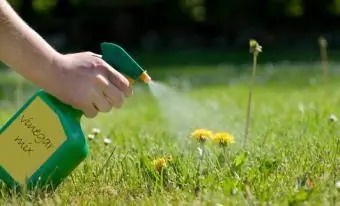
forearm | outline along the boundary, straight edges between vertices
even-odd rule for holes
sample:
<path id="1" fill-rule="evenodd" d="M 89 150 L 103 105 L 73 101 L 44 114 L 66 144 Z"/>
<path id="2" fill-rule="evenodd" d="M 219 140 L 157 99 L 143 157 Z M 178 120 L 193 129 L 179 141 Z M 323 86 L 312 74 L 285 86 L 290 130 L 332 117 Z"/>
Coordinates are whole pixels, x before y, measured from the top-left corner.
<path id="1" fill-rule="evenodd" d="M 47 65 L 52 65 L 53 61 L 59 54 L 19 17 L 7 2 L 3 0 L 0 0 L 0 60 L 27 79 L 41 86 L 42 80 L 53 76 L 52 72 L 52 68 Z"/>

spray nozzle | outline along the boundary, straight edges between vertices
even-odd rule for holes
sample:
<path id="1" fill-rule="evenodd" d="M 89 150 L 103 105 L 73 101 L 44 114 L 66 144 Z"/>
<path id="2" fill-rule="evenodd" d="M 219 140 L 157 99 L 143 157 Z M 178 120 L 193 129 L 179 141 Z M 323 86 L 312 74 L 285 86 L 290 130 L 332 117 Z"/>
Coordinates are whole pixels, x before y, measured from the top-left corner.
<path id="1" fill-rule="evenodd" d="M 140 76 L 140 79 L 144 81 L 143 82 L 147 84 L 151 82 L 152 79 L 151 78 L 147 73 L 145 70 Z"/>
<path id="2" fill-rule="evenodd" d="M 112 66 L 118 71 L 128 76 L 129 81 L 132 82 L 135 80 L 140 79 L 145 83 L 147 83 L 147 84 L 151 81 L 151 77 L 148 75 L 146 71 L 142 69 L 134 59 L 121 47 L 113 43 L 104 42 L 101 44 L 102 56 L 103 60 L 105 60 L 108 64 Z"/>

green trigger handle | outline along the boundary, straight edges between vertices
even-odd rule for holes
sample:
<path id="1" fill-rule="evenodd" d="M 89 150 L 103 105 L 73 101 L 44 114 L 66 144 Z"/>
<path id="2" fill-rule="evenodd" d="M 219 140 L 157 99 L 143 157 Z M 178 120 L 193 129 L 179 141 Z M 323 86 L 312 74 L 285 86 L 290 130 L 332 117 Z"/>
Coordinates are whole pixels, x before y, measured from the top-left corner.
<path id="1" fill-rule="evenodd" d="M 113 43 L 104 42 L 100 44 L 102 53 L 101 58 L 116 70 L 126 76 L 130 83 L 132 83 L 139 79 L 148 84 L 151 80 L 150 76 L 147 74 L 146 70 L 142 69 L 134 59 L 121 47 Z M 63 112 L 68 113 L 75 118 L 79 119 L 83 116 L 83 112 L 68 105 L 51 95 L 46 93 L 41 89 L 37 94 L 53 104 L 60 105 L 60 108 Z"/>
<path id="2" fill-rule="evenodd" d="M 108 64 L 121 73 L 127 76 L 127 77 L 131 83 L 140 78 L 143 82 L 148 83 L 152 80 L 145 70 L 144 71 L 133 58 L 121 47 L 113 43 L 103 42 L 101 45 L 102 55 L 102 59 L 108 63 Z"/>

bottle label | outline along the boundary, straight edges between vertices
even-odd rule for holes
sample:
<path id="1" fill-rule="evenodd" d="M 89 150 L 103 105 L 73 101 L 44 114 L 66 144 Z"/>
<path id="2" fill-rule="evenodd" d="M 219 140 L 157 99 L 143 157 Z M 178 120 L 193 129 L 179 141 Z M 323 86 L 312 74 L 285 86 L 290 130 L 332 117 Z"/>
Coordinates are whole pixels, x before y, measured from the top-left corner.
<path id="1" fill-rule="evenodd" d="M 8 172 L 11 177 L 21 185 L 26 184 L 26 182 L 53 154 L 67 139 L 63 128 L 56 113 L 39 97 L 35 98 L 27 108 L 23 110 L 0 136 L 0 165 Z"/>

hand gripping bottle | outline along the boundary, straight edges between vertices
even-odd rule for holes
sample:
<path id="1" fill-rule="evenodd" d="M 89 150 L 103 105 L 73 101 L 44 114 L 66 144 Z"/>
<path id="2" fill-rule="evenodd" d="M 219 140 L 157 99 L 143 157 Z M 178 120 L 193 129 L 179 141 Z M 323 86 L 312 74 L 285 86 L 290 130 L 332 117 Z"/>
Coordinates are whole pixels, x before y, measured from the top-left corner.
<path id="1" fill-rule="evenodd" d="M 81 127 L 80 121 L 83 113 L 64 103 L 42 90 L 38 90 L 5 124 L 0 131 L 0 179 L 4 181 L 9 187 L 20 191 L 23 187 L 29 189 L 36 188 L 55 189 L 87 156 L 89 152 L 89 148 Z M 134 81 L 140 79 L 147 83 L 151 80 L 147 73 L 128 55 L 126 51 L 116 44 L 105 42 L 101 44 L 102 58 L 105 61 L 118 71 L 127 76 L 130 81 Z"/>

